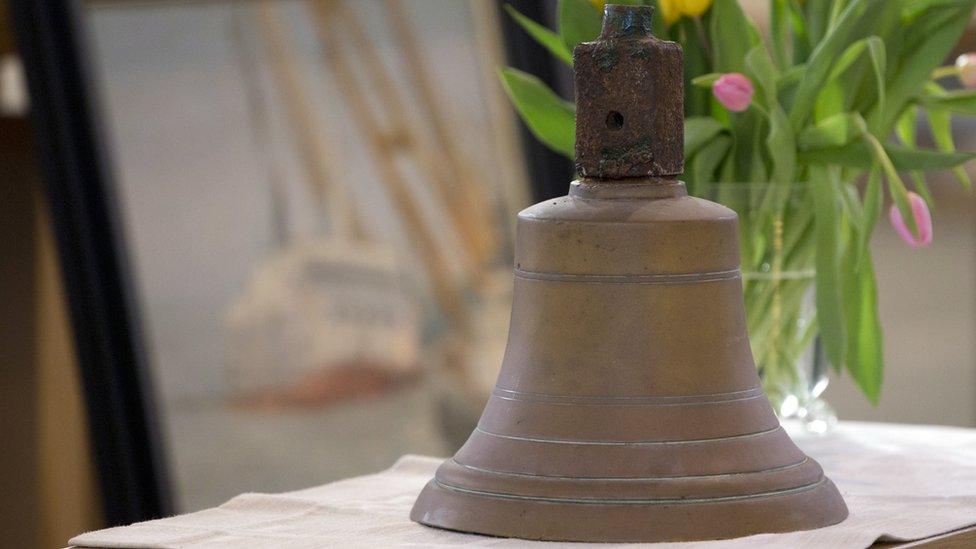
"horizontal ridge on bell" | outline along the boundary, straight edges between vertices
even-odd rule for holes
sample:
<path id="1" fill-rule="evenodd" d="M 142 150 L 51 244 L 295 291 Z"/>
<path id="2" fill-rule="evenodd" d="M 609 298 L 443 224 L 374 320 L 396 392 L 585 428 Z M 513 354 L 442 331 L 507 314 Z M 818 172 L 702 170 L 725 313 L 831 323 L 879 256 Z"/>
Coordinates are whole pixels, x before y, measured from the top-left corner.
<path id="1" fill-rule="evenodd" d="M 517 271 L 548 273 L 592 275 L 611 275 L 696 274 L 737 271 L 740 263 L 737 242 L 737 217 L 733 211 L 723 206 L 690 196 L 682 196 L 667 200 L 666 208 L 645 199 L 594 199 L 575 196 L 566 196 L 537 204 L 520 212 L 515 258 Z"/>
<path id="2" fill-rule="evenodd" d="M 449 460 L 438 474 L 438 481 L 442 484 L 488 493 L 492 492 L 523 496 L 546 494 L 552 498 L 590 500 L 670 500 L 682 496 L 699 499 L 774 492 L 793 487 L 812 486 L 823 479 L 822 468 L 814 461 L 804 458 L 783 466 L 729 475 L 731 482 L 715 483 L 715 475 L 695 475 L 640 477 L 576 477 L 577 483 L 560 482 L 560 477 L 545 475 L 493 471 Z"/>
<path id="3" fill-rule="evenodd" d="M 569 404 L 550 397 L 546 400 L 539 398 L 528 399 L 499 397 L 497 389 L 489 400 L 479 426 L 484 431 L 527 438 L 613 442 L 658 442 L 715 439 L 737 434 L 763 432 L 779 426 L 778 421 L 767 413 L 767 404 L 760 388 L 752 391 L 738 392 L 729 395 L 750 394 L 747 398 L 732 398 L 712 403 L 704 402 L 689 404 L 649 404 L 631 401 L 639 397 L 629 397 L 628 401 L 606 402 L 576 402 Z M 613 421 L 621 425 L 612 431 L 606 428 Z"/>
<path id="4" fill-rule="evenodd" d="M 789 439 L 784 431 L 776 429 L 738 436 L 677 443 L 578 443 L 515 438 L 488 434 L 477 429 L 454 457 L 458 463 L 503 473 L 538 474 L 543 470 L 547 476 L 572 478 L 611 477 L 674 477 L 690 475 L 713 475 L 752 472 L 795 464 L 806 457 L 792 444 L 785 444 Z"/>

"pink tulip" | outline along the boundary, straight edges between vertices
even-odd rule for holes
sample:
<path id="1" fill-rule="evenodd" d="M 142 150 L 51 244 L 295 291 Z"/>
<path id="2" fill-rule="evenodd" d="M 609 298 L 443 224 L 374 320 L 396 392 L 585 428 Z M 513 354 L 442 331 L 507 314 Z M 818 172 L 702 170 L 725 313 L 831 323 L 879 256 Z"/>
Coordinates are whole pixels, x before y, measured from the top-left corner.
<path id="1" fill-rule="evenodd" d="M 967 53 L 959 56 L 956 61 L 955 65 L 959 70 L 959 78 L 965 87 L 970 88 L 976 88 L 976 53 Z"/>
<path id="2" fill-rule="evenodd" d="M 917 237 L 911 232 L 905 222 L 899 209 L 893 204 L 890 210 L 889 219 L 896 232 L 909 247 L 914 248 L 928 246 L 933 241 L 933 232 L 931 216 L 927 205 L 923 198 L 914 192 L 908 192 L 909 203 L 918 231 Z"/>
<path id="3" fill-rule="evenodd" d="M 718 101 L 728 110 L 734 112 L 742 112 L 749 108 L 754 92 L 754 88 L 749 78 L 740 73 L 729 73 L 723 75 L 714 82 L 712 88 L 714 94 Z"/>

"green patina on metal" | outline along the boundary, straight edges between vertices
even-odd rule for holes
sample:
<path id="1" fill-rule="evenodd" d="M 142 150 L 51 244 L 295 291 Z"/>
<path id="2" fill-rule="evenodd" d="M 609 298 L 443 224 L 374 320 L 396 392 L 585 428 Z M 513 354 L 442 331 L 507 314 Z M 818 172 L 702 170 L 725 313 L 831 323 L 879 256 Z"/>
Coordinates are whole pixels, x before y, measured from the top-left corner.
<path id="1" fill-rule="evenodd" d="M 613 147 L 605 147 L 601 149 L 601 158 L 604 160 L 622 160 L 636 156 L 645 157 L 649 154 L 652 159 L 653 155 L 651 148 L 653 141 L 649 135 L 636 141 L 619 146 Z"/>
<path id="2" fill-rule="evenodd" d="M 606 40 L 616 38 L 638 38 L 651 34 L 653 23 L 653 8 L 641 10 L 620 10 L 612 8 L 605 11 L 601 39 Z"/>
<path id="3" fill-rule="evenodd" d="M 619 60 L 619 54 L 615 49 L 607 48 L 598 48 L 593 51 L 593 56 L 597 66 L 602 72 L 609 72 L 614 68 Z"/>
<path id="4" fill-rule="evenodd" d="M 651 49 L 640 44 L 635 44 L 631 49 L 628 56 L 632 59 L 650 59 L 652 55 Z"/>

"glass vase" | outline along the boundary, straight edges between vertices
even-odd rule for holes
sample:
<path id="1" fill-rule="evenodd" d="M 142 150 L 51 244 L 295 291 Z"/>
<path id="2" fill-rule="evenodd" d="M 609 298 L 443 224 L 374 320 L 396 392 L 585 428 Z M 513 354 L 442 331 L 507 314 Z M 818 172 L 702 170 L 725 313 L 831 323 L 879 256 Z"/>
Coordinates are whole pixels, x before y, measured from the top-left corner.
<path id="1" fill-rule="evenodd" d="M 806 184 L 766 184 L 722 183 L 706 187 L 706 197 L 737 211 L 739 221 L 744 299 L 751 347 L 763 386 L 778 416 L 783 420 L 799 420 L 807 431 L 821 433 L 828 431 L 836 422 L 836 414 L 821 397 L 828 384 L 828 366 L 819 341 L 815 301 L 815 247 L 813 229 L 813 208 Z"/>

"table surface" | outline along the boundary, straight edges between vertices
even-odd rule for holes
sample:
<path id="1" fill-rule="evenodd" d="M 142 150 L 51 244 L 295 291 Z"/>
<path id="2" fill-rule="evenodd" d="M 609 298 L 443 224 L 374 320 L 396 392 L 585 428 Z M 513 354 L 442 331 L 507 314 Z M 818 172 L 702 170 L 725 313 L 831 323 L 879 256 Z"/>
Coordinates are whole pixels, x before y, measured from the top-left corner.
<path id="1" fill-rule="evenodd" d="M 913 540 L 876 542 L 873 547 L 976 547 L 976 430 L 941 427 L 843 422 L 828 436 L 811 436 L 784 424 L 802 450 L 819 462 L 843 492 L 852 516 L 839 525 L 806 532 L 761 535 L 724 541 L 695 543 L 693 547 L 867 547 L 876 539 Z M 266 546 L 270 547 L 373 546 L 466 546 L 521 547 L 531 543 L 428 529 L 408 521 L 407 514 L 421 486 L 427 482 L 440 460 L 409 455 L 382 473 L 284 494 L 244 494 L 215 509 L 81 535 L 70 541 L 77 547 L 192 547 L 202 544 L 209 547 Z M 691 547 L 684 544 L 663 544 L 668 547 Z M 539 544 L 552 549 L 563 544 Z"/>
<path id="2" fill-rule="evenodd" d="M 882 548 L 899 548 L 935 547 L 947 549 L 959 549 L 976 547 L 976 526 L 960 530 L 919 540 L 908 542 L 880 542 L 876 543 L 871 547 Z M 68 549 L 99 549 L 99 548 L 91 546 L 72 546 Z"/>
<path id="3" fill-rule="evenodd" d="M 871 547 L 882 548 L 898 548 L 935 547 L 947 549 L 959 549 L 976 547 L 976 526 L 924 539 L 910 542 L 880 542 L 876 543 Z M 73 546 L 69 549 L 100 549 L 96 547 L 84 546 Z"/>
<path id="4" fill-rule="evenodd" d="M 877 542 L 871 547 L 880 548 L 934 547 L 950 549 L 976 547 L 976 525 L 917 540 L 905 542 Z M 802 434 L 800 426 L 796 424 L 785 424 L 789 433 L 803 446 L 812 439 L 807 435 Z M 916 427 L 904 425 L 874 424 L 879 427 L 888 426 L 895 428 L 904 428 L 914 430 L 926 428 L 922 426 Z M 971 465 L 976 466 L 976 462 Z M 969 432 L 973 430 L 964 430 Z"/>
<path id="5" fill-rule="evenodd" d="M 948 549 L 967 548 L 976 547 L 976 526 L 960 530 L 911 542 L 883 542 L 875 543 L 872 547 L 885 548 L 936 547 Z"/>

